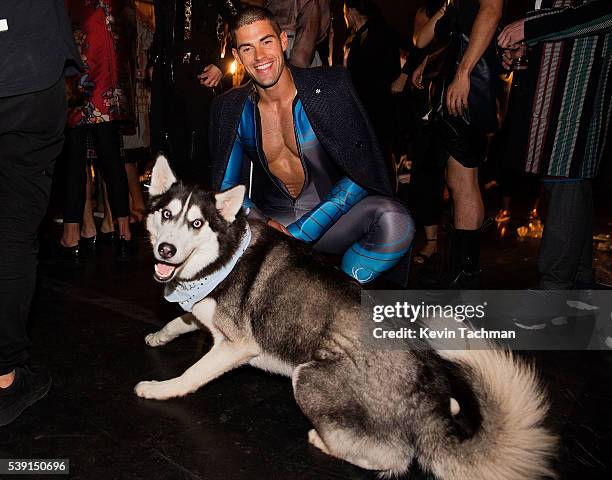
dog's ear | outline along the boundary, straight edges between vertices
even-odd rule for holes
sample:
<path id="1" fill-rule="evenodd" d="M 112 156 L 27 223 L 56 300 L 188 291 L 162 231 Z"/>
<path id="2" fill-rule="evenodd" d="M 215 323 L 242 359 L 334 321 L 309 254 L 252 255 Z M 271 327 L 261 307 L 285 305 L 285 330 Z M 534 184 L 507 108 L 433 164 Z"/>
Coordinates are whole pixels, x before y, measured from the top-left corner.
<path id="1" fill-rule="evenodd" d="M 233 222 L 243 203 L 245 192 L 245 187 L 241 184 L 221 193 L 215 194 L 216 207 L 222 217 L 228 222 Z"/>
<path id="2" fill-rule="evenodd" d="M 167 159 L 164 155 L 160 154 L 157 158 L 154 166 L 152 170 L 150 187 L 149 188 L 149 193 L 153 196 L 160 195 L 167 191 L 173 184 L 177 182 L 177 179 L 172 170 Z"/>

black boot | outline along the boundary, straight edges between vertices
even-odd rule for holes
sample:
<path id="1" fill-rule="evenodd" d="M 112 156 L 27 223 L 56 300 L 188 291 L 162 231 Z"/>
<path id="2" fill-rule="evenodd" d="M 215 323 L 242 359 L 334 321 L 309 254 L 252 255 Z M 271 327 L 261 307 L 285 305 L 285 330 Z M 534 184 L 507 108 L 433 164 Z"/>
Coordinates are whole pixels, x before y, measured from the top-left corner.
<path id="1" fill-rule="evenodd" d="M 480 229 L 474 230 L 467 230 L 455 229 L 451 237 L 449 269 L 447 276 L 447 289 L 481 289 L 480 250 Z"/>
<path id="2" fill-rule="evenodd" d="M 481 271 L 479 266 L 480 248 L 480 237 L 481 229 L 473 230 L 464 230 L 451 228 L 448 239 L 448 254 L 447 268 L 442 272 L 436 274 L 433 272 L 421 276 L 419 280 L 420 288 L 437 290 L 462 289 L 468 290 L 481 288 Z"/>

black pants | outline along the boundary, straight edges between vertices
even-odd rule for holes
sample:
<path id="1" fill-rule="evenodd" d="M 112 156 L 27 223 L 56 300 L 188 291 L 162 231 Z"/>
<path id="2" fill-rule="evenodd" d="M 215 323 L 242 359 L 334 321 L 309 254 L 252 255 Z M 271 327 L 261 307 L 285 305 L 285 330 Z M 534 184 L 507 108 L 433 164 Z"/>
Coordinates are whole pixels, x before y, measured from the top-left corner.
<path id="1" fill-rule="evenodd" d="M 154 71 L 151 112 L 152 140 L 152 152 L 162 150 L 168 155 L 171 166 L 181 180 L 190 181 L 207 185 L 210 178 L 210 167 L 208 145 L 208 126 L 211 102 L 216 92 L 222 87 L 218 86 L 215 90 L 201 85 L 197 77 L 202 71 L 204 64 L 174 64 L 173 76 L 169 75 L 165 66 Z"/>
<path id="2" fill-rule="evenodd" d="M 87 135 L 91 133 L 96 152 L 98 163 L 106 183 L 111 211 L 114 218 L 129 216 L 129 195 L 126 172 L 120 151 L 120 141 L 118 125 L 114 123 L 104 123 L 97 125 L 69 129 L 67 133 L 68 149 L 65 168 L 65 179 L 63 205 L 63 218 L 65 223 L 82 223 L 86 188 L 86 163 Z"/>
<path id="3" fill-rule="evenodd" d="M 576 288 L 589 288 L 594 282 L 594 274 L 592 266 L 592 224 L 593 208 L 592 189 L 590 180 L 580 180 L 571 182 L 544 182 L 543 197 L 545 212 L 544 229 L 538 261 L 538 268 L 540 272 L 540 288 L 554 290 L 562 290 Z"/>
<path id="4" fill-rule="evenodd" d="M 37 230 L 48 206 L 54 162 L 63 147 L 66 112 L 65 87 L 64 79 L 60 78 L 54 85 L 43 91 L 9 97 L 0 98 L 0 248 L 4 255 L 0 272 L 0 375 L 8 373 L 27 360 L 28 340 L 26 326 L 35 285 L 38 249 Z"/>
<path id="5" fill-rule="evenodd" d="M 419 124 L 414 127 L 414 139 L 412 155 L 412 175 L 410 184 L 408 189 L 409 195 L 407 202 L 410 206 L 417 222 L 425 226 L 439 225 L 441 219 L 444 205 L 443 200 L 443 194 L 445 182 L 444 166 L 446 162 L 446 153 L 434 143 L 435 139 L 432 127 L 425 125 Z"/>

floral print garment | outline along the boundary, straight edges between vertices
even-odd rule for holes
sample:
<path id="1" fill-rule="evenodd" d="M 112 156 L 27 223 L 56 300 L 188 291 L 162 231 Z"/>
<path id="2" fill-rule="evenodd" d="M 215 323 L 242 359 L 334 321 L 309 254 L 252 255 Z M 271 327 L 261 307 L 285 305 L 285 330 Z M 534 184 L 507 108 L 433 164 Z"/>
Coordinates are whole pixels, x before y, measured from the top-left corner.
<path id="1" fill-rule="evenodd" d="M 68 117 L 68 126 L 73 127 L 90 125 L 113 121 L 133 122 L 132 99 L 132 79 L 133 57 L 132 52 L 134 29 L 130 24 L 130 17 L 134 10 L 133 1 L 123 0 L 65 0 L 72 23 L 74 35 L 83 62 L 86 68 L 82 74 L 68 79 L 69 110 Z"/>

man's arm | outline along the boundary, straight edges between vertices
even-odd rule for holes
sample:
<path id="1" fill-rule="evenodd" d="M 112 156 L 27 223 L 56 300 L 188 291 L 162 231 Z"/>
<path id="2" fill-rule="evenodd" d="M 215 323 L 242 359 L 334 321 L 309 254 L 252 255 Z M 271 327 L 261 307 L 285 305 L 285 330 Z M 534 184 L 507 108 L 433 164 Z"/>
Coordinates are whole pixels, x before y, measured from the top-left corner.
<path id="1" fill-rule="evenodd" d="M 460 115 L 467 106 L 470 87 L 470 74 L 490 44 L 502 15 L 503 4 L 503 0 L 480 0 L 480 7 L 472 28 L 469 41 L 469 45 L 459 65 L 453 82 L 449 85 L 446 102 L 449 112 L 453 115 Z"/>
<path id="2" fill-rule="evenodd" d="M 435 33 L 435 28 L 437 21 L 441 19 L 444 15 L 447 7 L 446 1 L 437 12 L 435 12 L 431 18 L 428 17 L 424 7 L 420 8 L 415 15 L 414 26 L 413 43 L 417 48 L 422 49 L 428 46 L 433 40 Z"/>
<path id="3" fill-rule="evenodd" d="M 318 0 L 306 0 L 302 5 L 298 12 L 296 26 L 295 38 L 289 61 L 294 65 L 299 67 L 306 68 L 310 66 L 315 54 L 316 44 L 319 34 L 321 10 Z"/>
<path id="4" fill-rule="evenodd" d="M 244 159 L 242 146 L 239 133 L 237 133 L 230 155 L 220 189 L 222 191 L 227 190 L 241 183 L 241 177 Z M 243 207 L 248 210 L 249 215 L 252 212 L 254 216 L 261 219 L 263 216 L 259 211 L 253 201 L 249 198 L 248 193 L 244 196 Z"/>
<path id="5" fill-rule="evenodd" d="M 511 47 L 525 40 L 531 46 L 541 42 L 552 41 L 558 41 L 612 32 L 612 2 L 608 0 L 597 0 L 577 7 L 554 8 L 532 11 L 527 14 L 526 18 L 508 25 L 500 35 L 498 41 L 499 45 L 505 48 Z"/>

